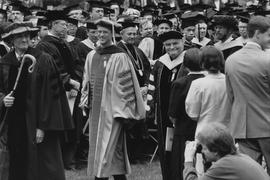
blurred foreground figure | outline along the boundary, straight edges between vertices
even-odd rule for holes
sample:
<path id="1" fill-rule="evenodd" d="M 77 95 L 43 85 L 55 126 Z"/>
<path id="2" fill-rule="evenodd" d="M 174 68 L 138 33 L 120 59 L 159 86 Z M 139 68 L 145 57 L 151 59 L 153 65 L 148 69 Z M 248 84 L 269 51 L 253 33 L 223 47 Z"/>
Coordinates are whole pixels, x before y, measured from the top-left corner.
<path id="1" fill-rule="evenodd" d="M 193 141 L 194 142 L 187 142 L 185 153 L 185 168 L 183 174 L 184 180 L 212 180 L 216 179 L 225 180 L 252 180 L 256 179 L 261 180 L 269 180 L 269 177 L 262 167 L 256 162 L 248 156 L 238 152 L 234 144 L 234 140 L 229 131 L 226 127 L 218 123 L 214 123 L 204 127 L 201 132 L 199 132 L 196 138 L 199 144 L 197 144 Z M 198 145 L 202 147 L 202 153 L 204 158 L 204 162 L 214 162 L 210 168 L 199 178 L 197 176 L 197 172 L 193 165 L 193 160 L 195 156 Z"/>

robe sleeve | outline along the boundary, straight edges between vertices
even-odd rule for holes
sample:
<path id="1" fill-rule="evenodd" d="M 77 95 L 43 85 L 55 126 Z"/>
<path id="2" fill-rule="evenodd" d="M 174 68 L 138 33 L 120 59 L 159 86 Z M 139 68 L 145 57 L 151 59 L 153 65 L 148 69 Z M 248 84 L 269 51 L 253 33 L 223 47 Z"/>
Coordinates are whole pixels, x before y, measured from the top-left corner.
<path id="1" fill-rule="evenodd" d="M 186 112 L 189 116 L 191 118 L 196 121 L 199 116 L 201 111 L 201 103 L 202 95 L 200 91 L 194 82 L 192 82 L 192 83 L 187 96 L 186 99 L 185 104 Z"/>
<path id="2" fill-rule="evenodd" d="M 151 38 L 144 38 L 141 42 L 138 47 L 141 49 L 149 60 L 153 60 L 154 46 L 154 40 Z"/>
<path id="3" fill-rule="evenodd" d="M 81 100 L 79 106 L 83 108 L 85 107 L 89 108 L 90 104 L 91 106 L 90 99 L 90 87 L 91 69 L 91 65 L 94 53 L 96 52 L 94 51 L 92 51 L 87 55 L 84 68 L 84 72 L 82 85 L 81 94 Z"/>
<path id="4" fill-rule="evenodd" d="M 63 61 L 61 57 L 61 55 L 57 48 L 52 44 L 47 42 L 41 42 L 35 47 L 38 49 L 42 51 L 43 52 L 50 54 L 53 58 L 57 66 L 58 71 L 60 72 L 61 78 L 66 89 L 69 89 L 70 87 L 70 76 L 65 68 Z"/>
<path id="5" fill-rule="evenodd" d="M 67 99 L 62 80 L 61 79 L 55 63 L 51 56 L 47 54 L 42 54 L 40 58 L 38 67 L 37 72 L 38 76 L 37 83 L 37 92 L 38 94 L 37 99 L 38 105 L 37 109 L 38 113 L 37 118 L 37 128 L 44 130 L 64 130 L 73 129 L 74 125 L 72 117 L 70 111 Z"/>
<path id="6" fill-rule="evenodd" d="M 144 86 L 148 86 L 149 82 L 149 78 L 151 71 L 152 70 L 149 62 L 146 56 L 141 49 L 139 49 L 139 53 L 142 60 L 143 65 L 144 69 Z"/>
<path id="7" fill-rule="evenodd" d="M 143 100 L 140 91 L 140 87 L 136 75 L 135 71 L 132 66 L 131 61 L 127 55 L 123 53 L 116 53 L 111 56 L 110 60 L 111 64 L 109 65 L 108 74 L 106 75 L 107 79 L 108 86 L 111 86 L 111 101 L 107 101 L 112 103 L 112 107 L 113 107 L 112 111 L 114 119 L 119 117 L 126 119 L 140 120 L 145 118 L 145 110 Z"/>
<path id="8" fill-rule="evenodd" d="M 6 108 L 4 105 L 3 100 L 6 95 L 6 93 L 4 87 L 4 81 L 3 76 L 4 78 L 3 71 L 3 65 L 0 65 L 0 119 L 2 119 L 1 117 L 3 116 Z"/>

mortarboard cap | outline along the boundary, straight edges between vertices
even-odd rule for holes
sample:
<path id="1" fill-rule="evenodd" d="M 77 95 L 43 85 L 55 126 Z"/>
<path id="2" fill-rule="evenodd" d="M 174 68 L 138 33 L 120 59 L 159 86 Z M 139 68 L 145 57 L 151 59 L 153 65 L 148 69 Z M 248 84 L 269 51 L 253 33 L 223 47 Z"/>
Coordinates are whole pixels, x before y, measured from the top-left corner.
<path id="1" fill-rule="evenodd" d="M 182 29 L 186 28 L 190 26 L 194 26 L 199 23 L 206 22 L 207 18 L 199 12 L 197 11 L 193 12 L 187 12 L 183 14 L 182 14 L 181 18 L 182 20 L 181 27 Z"/>
<path id="2" fill-rule="evenodd" d="M 258 11 L 254 13 L 255 16 L 259 16 L 257 15 L 263 16 L 270 15 L 270 10 L 261 10 L 263 11 Z"/>
<path id="3" fill-rule="evenodd" d="M 158 16 L 159 11 L 148 9 L 143 9 L 145 10 L 141 11 L 141 16 L 144 17 L 146 15 Z"/>
<path id="4" fill-rule="evenodd" d="M 262 11 L 263 9 L 263 7 L 258 5 L 250 5 L 246 7 L 246 10 L 251 13 L 259 11 Z"/>
<path id="5" fill-rule="evenodd" d="M 67 20 L 67 22 L 72 24 L 76 26 L 78 26 L 79 21 L 77 20 L 79 19 L 70 18 L 65 19 Z"/>
<path id="6" fill-rule="evenodd" d="M 132 27 L 135 28 L 139 26 L 139 23 L 129 22 L 120 22 L 120 23 L 122 26 L 121 30 L 122 28 L 122 30 L 128 28 Z"/>
<path id="7" fill-rule="evenodd" d="M 167 14 L 163 14 L 162 17 L 169 20 L 177 17 L 176 14 L 177 13 L 165 13 Z"/>
<path id="8" fill-rule="evenodd" d="M 7 14 L 6 10 L 0 8 L 0 14 L 2 14 L 6 15 Z"/>
<path id="9" fill-rule="evenodd" d="M 44 8 L 37 6 L 33 5 L 35 6 L 32 6 L 28 9 L 32 11 L 45 10 Z"/>
<path id="10" fill-rule="evenodd" d="M 232 8 L 243 7 L 241 6 L 236 2 L 232 2 L 234 3 L 225 3 L 225 7 Z"/>
<path id="11" fill-rule="evenodd" d="M 36 16 L 41 17 L 45 17 L 47 13 L 47 11 L 43 10 L 38 10 L 36 14 Z"/>
<path id="12" fill-rule="evenodd" d="M 45 19 L 38 19 L 37 24 L 37 26 L 47 26 L 49 22 Z"/>
<path id="13" fill-rule="evenodd" d="M 14 1 L 10 3 L 9 6 L 9 10 L 15 11 L 19 11 L 23 13 L 25 16 L 30 15 L 31 15 L 31 13 L 29 9 L 25 6 L 23 4 L 21 1 Z"/>
<path id="14" fill-rule="evenodd" d="M 172 26 L 173 25 L 171 21 L 166 19 L 157 19 L 159 20 L 155 20 L 153 24 L 157 26 L 159 26 L 161 24 L 165 23 L 169 25 L 171 28 Z"/>
<path id="15" fill-rule="evenodd" d="M 90 7 L 90 9 L 93 8 L 102 8 L 107 7 L 105 3 L 102 1 L 86 1 L 89 3 Z"/>
<path id="16" fill-rule="evenodd" d="M 215 5 L 214 7 L 207 4 L 202 3 L 199 3 L 192 5 L 189 7 L 188 6 L 186 10 L 197 11 L 203 11 L 209 8 L 215 8 Z"/>
<path id="17" fill-rule="evenodd" d="M 122 3 L 123 5 L 122 1 L 118 0 L 111 0 L 109 1 L 105 4 L 109 7 L 113 5 L 118 5 L 120 7 Z"/>
<path id="18" fill-rule="evenodd" d="M 87 29 L 97 29 L 97 27 L 95 23 L 91 21 L 87 20 L 89 21 L 86 21 L 86 25 Z"/>
<path id="19" fill-rule="evenodd" d="M 66 13 L 67 14 L 69 14 L 71 11 L 76 10 L 82 10 L 80 6 L 80 4 L 75 4 L 70 6 L 69 6 L 63 9 Z"/>
<path id="20" fill-rule="evenodd" d="M 185 10 L 192 5 L 189 5 L 191 4 L 185 3 L 180 5 L 179 6 L 180 10 Z"/>
<path id="21" fill-rule="evenodd" d="M 161 9 L 161 14 L 165 14 L 170 12 L 174 9 L 173 8 L 167 5 L 165 7 L 164 5 Z"/>
<path id="22" fill-rule="evenodd" d="M 240 22 L 247 23 L 249 22 L 250 18 L 250 14 L 246 11 L 242 12 L 237 14 L 237 18 L 238 18 Z"/>
<path id="23" fill-rule="evenodd" d="M 177 31 L 169 31 L 167 32 L 166 32 L 160 35 L 159 38 L 160 40 L 164 42 L 171 39 L 181 39 L 183 38 L 183 34 Z"/>
<path id="24" fill-rule="evenodd" d="M 134 9 L 140 11 L 142 11 L 142 7 L 134 4 L 130 4 L 129 7 L 129 8 Z"/>
<path id="25" fill-rule="evenodd" d="M 46 15 L 46 20 L 50 22 L 50 21 L 61 20 L 67 20 L 67 17 L 65 11 L 61 10 L 54 10 L 52 11 L 48 11 Z"/>
<path id="26" fill-rule="evenodd" d="M 101 19 L 96 21 L 95 22 L 95 23 L 97 27 L 100 26 L 108 29 L 112 31 L 114 26 L 114 28 L 121 27 L 120 25 L 110 20 Z"/>
<path id="27" fill-rule="evenodd" d="M 142 8 L 144 9 L 148 9 L 154 11 L 158 9 L 158 5 L 157 7 L 154 3 L 150 3 L 148 4 Z"/>

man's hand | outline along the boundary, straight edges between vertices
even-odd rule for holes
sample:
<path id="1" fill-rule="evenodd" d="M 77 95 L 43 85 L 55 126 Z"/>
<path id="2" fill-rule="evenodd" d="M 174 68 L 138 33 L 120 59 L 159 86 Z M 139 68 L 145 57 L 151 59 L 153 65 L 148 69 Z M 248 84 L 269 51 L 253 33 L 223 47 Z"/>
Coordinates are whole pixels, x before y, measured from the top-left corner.
<path id="1" fill-rule="evenodd" d="M 5 107 L 12 107 L 13 104 L 15 99 L 12 95 L 12 92 L 11 92 L 6 96 L 5 96 L 3 100 Z"/>
<path id="2" fill-rule="evenodd" d="M 37 143 L 41 143 L 43 141 L 45 133 L 44 131 L 40 129 L 36 129 L 36 141 Z"/>
<path id="3" fill-rule="evenodd" d="M 70 79 L 70 83 L 75 90 L 79 91 L 80 87 L 80 83 L 72 79 Z"/>
<path id="4" fill-rule="evenodd" d="M 190 142 L 187 141 L 186 143 L 185 154 L 184 152 L 185 162 L 193 162 L 193 161 L 195 154 L 197 145 L 194 141 Z"/>
<path id="5" fill-rule="evenodd" d="M 72 89 L 69 91 L 68 98 L 70 99 L 76 97 L 78 93 L 78 91 L 74 89 Z"/>
<path id="6" fill-rule="evenodd" d="M 143 100 L 144 101 L 148 100 L 147 99 L 147 93 L 148 89 L 147 86 L 143 86 L 145 87 L 141 87 L 140 89 Z"/>

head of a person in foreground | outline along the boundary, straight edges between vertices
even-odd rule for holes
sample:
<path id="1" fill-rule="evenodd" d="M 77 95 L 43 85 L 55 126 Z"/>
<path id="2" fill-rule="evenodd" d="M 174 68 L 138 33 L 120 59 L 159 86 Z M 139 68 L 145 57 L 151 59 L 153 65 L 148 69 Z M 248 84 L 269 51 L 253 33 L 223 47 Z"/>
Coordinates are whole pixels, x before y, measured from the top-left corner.
<path id="1" fill-rule="evenodd" d="M 201 55 L 200 65 L 202 69 L 208 71 L 208 73 L 215 74 L 220 72 L 224 67 L 225 62 L 223 54 L 221 50 L 213 46 L 206 46 L 202 48 L 201 47 L 200 57 Z"/>
<path id="2" fill-rule="evenodd" d="M 196 138 L 201 146 L 202 146 L 202 153 L 204 158 L 206 162 L 214 162 L 223 157 L 227 155 L 233 155 L 237 154 L 237 149 L 235 145 L 234 139 L 230 133 L 230 132 L 227 127 L 219 123 L 213 123 L 208 125 L 201 131 L 197 134 Z"/>

